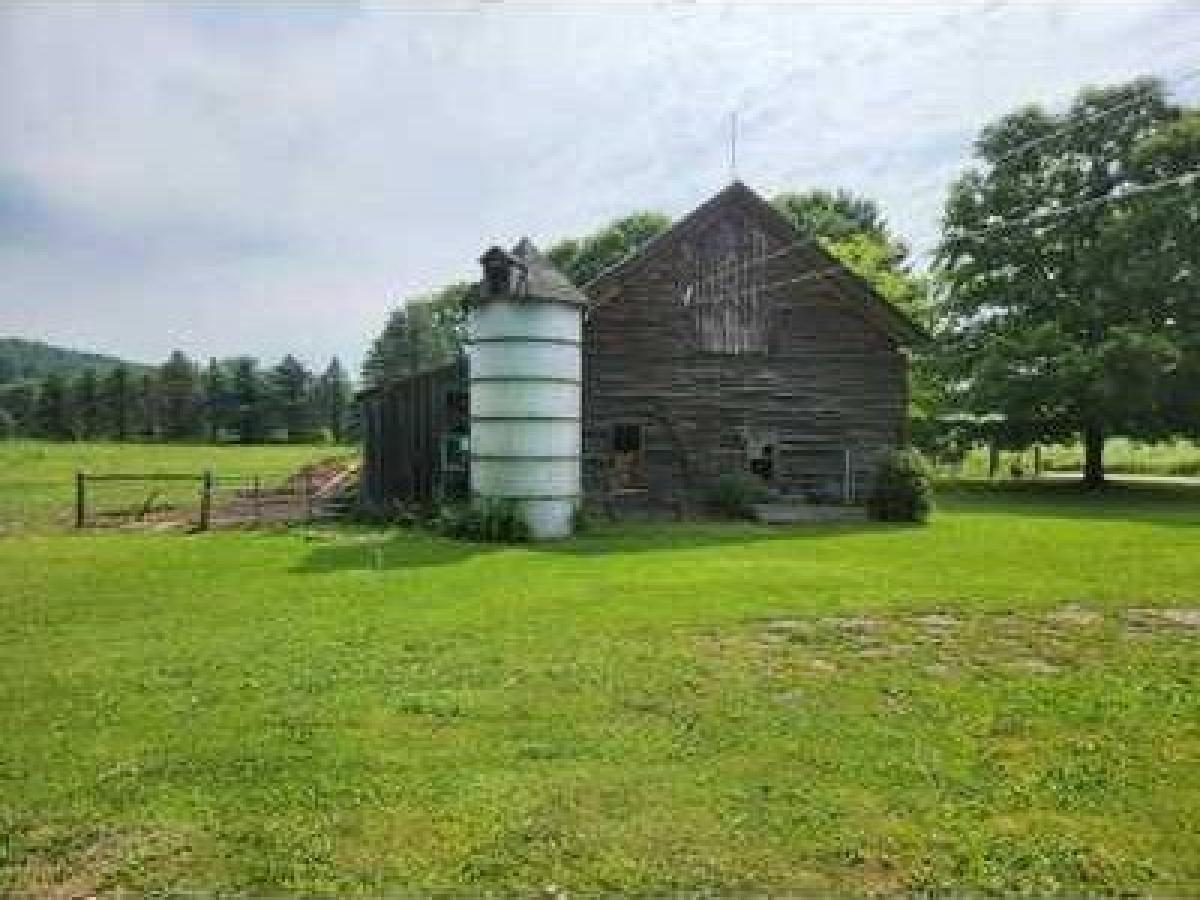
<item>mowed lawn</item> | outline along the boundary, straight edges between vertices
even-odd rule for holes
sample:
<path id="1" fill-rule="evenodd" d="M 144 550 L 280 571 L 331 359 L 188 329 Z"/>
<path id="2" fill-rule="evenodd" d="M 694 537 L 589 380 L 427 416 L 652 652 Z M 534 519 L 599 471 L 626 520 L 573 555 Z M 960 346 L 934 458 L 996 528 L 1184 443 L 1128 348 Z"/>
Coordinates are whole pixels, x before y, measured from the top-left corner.
<path id="1" fill-rule="evenodd" d="M 947 491 L 929 528 L 862 526 L 781 529 L 735 524 L 620 525 L 553 546 L 497 549 L 402 532 L 11 533 L 0 539 L 0 827 L 0 886 L 50 896 L 129 891 L 416 893 L 668 893 L 995 891 L 1181 894 L 1200 881 L 1200 493 L 1138 489 L 1089 498 L 1062 487 L 1024 492 Z"/>

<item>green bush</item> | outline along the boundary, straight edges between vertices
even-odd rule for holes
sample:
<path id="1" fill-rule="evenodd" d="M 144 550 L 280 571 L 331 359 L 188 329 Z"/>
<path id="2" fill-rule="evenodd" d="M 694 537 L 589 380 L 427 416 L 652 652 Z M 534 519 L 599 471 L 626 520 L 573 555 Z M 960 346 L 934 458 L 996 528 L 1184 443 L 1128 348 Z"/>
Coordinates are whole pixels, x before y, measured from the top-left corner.
<path id="1" fill-rule="evenodd" d="M 872 518 L 880 521 L 903 522 L 925 522 L 932 507 L 932 489 L 927 465 L 919 453 L 912 449 L 899 449 L 890 452 L 882 459 L 876 471 L 873 488 L 867 503 L 867 509 Z"/>
<path id="2" fill-rule="evenodd" d="M 529 540 L 529 529 L 515 501 L 499 499 L 480 499 L 470 503 L 449 505 L 441 508 L 432 523 L 435 530 L 446 536 L 464 540 L 509 543 L 523 542 Z"/>
<path id="3" fill-rule="evenodd" d="M 594 514 L 580 501 L 575 507 L 573 513 L 573 533 L 578 534 L 585 534 L 593 529 L 595 525 Z"/>
<path id="4" fill-rule="evenodd" d="M 740 471 L 721 475 L 714 486 L 711 496 L 711 502 L 716 509 L 725 515 L 736 518 L 746 518 L 751 516 L 753 505 L 764 501 L 767 497 L 767 488 L 760 479 L 749 473 Z"/>

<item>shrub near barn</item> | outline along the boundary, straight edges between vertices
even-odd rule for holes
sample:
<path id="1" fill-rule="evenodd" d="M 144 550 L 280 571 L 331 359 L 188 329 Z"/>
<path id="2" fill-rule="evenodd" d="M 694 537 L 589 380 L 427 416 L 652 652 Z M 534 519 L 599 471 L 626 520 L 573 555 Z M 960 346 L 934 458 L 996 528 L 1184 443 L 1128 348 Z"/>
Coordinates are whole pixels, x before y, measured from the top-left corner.
<path id="1" fill-rule="evenodd" d="M 891 522 L 925 522 L 932 508 L 932 489 L 927 465 L 918 452 L 912 449 L 903 449 L 890 452 L 882 460 L 877 470 L 874 485 L 867 504 L 869 514 L 876 520 Z"/>

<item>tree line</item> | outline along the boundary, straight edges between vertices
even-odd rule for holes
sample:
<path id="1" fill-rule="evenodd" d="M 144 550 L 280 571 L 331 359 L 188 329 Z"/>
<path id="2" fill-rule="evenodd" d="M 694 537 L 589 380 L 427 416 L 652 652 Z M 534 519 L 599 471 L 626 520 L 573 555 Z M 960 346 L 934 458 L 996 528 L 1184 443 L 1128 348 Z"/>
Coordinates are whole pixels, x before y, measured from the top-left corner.
<path id="1" fill-rule="evenodd" d="M 336 357 L 317 375 L 292 354 L 266 369 L 254 358 L 211 359 L 203 367 L 178 350 L 158 367 L 135 366 L 118 362 L 101 370 L 89 367 L 73 375 L 54 370 L 41 379 L 27 379 L 0 386 L 0 434 L 59 440 L 85 440 L 261 443 L 271 441 L 306 442 L 341 442 L 353 438 L 352 387 L 347 372 Z"/>

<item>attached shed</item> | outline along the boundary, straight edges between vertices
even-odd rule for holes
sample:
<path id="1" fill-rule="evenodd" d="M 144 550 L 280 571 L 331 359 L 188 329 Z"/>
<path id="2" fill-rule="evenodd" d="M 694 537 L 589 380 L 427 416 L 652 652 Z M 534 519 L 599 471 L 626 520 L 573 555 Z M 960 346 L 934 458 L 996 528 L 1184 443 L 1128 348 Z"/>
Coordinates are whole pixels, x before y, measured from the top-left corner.
<path id="1" fill-rule="evenodd" d="M 466 361 L 461 361 L 382 384 L 358 394 L 362 423 L 364 453 L 360 499 L 367 508 L 385 509 L 398 500 L 427 504 L 443 499 L 465 496 L 468 476 L 467 443 L 469 431 Z"/>

